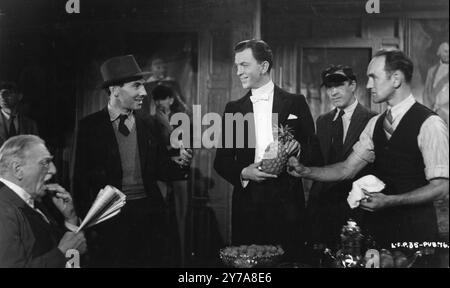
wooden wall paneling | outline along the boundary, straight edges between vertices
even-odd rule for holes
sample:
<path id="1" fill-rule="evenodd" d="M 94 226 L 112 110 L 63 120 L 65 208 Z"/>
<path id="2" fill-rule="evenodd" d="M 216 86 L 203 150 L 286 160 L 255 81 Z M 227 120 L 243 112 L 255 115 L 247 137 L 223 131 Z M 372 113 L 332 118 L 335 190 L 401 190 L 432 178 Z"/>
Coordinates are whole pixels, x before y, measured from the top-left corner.
<path id="1" fill-rule="evenodd" d="M 215 154 L 215 149 L 201 148 L 195 150 L 194 171 L 192 189 L 190 223 L 190 242 L 191 256 L 197 256 L 204 261 L 211 261 L 216 258 L 218 250 L 228 238 L 230 221 L 229 213 L 230 209 L 231 189 L 228 183 L 215 173 L 213 166 Z M 195 104 L 200 105 L 202 118 L 208 113 L 212 112 L 221 114 L 226 103 L 229 99 L 231 69 L 230 60 L 230 29 L 203 30 L 200 34 L 199 40 L 199 79 L 198 85 L 199 89 L 198 98 Z M 211 124 L 202 126 L 202 134 Z"/>
<path id="2" fill-rule="evenodd" d="M 199 27 L 198 98 L 196 104 L 200 104 L 203 115 L 209 112 L 222 114 L 228 101 L 242 97 L 244 92 L 233 68 L 234 58 L 232 50 L 237 41 L 254 38 L 260 34 L 257 12 L 260 6 L 259 0 L 246 1 L 242 0 L 236 1 L 225 1 L 221 7 L 214 7 L 208 12 L 212 21 L 203 24 Z M 215 155 L 215 149 L 197 149 L 194 161 L 194 179 L 191 186 L 192 190 L 188 231 L 189 247 L 193 261 L 217 261 L 218 245 L 230 244 L 231 240 L 231 206 L 232 186 L 216 173 L 213 168 L 213 162 Z M 203 127 L 203 131 L 211 125 Z"/>

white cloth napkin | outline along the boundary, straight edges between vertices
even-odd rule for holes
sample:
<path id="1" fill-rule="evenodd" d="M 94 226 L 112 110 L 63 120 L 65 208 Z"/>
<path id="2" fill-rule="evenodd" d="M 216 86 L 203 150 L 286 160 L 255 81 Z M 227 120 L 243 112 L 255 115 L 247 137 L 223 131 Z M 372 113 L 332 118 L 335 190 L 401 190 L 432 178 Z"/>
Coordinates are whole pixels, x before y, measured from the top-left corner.
<path id="1" fill-rule="evenodd" d="M 385 187 L 385 184 L 381 180 L 376 177 L 372 175 L 367 175 L 353 182 L 352 189 L 349 193 L 347 200 L 349 206 L 353 209 L 359 206 L 361 200 L 367 197 L 362 190 L 363 189 L 370 193 L 382 191 Z"/>

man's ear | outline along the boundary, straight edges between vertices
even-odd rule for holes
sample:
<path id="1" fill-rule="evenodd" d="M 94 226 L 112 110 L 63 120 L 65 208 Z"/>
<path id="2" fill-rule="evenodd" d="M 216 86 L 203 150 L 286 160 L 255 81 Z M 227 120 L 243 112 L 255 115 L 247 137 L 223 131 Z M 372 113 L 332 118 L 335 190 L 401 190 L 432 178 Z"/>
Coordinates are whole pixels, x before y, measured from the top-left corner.
<path id="1" fill-rule="evenodd" d="M 352 80 L 350 84 L 351 90 L 354 94 L 355 93 L 357 86 L 357 85 L 356 81 Z"/>
<path id="2" fill-rule="evenodd" d="M 261 63 L 262 71 L 261 70 L 262 74 L 264 74 L 268 72 L 269 67 L 269 63 L 268 61 L 264 61 Z"/>
<path id="3" fill-rule="evenodd" d="M 397 89 L 398 88 L 401 86 L 404 80 L 404 76 L 402 72 L 398 70 L 394 71 L 391 77 L 392 77 L 394 87 Z"/>
<path id="4" fill-rule="evenodd" d="M 18 101 L 20 102 L 23 98 L 23 93 L 18 93 Z"/>
<path id="5" fill-rule="evenodd" d="M 113 97 L 117 97 L 118 95 L 118 86 L 111 86 L 109 87 L 110 93 Z"/>
<path id="6" fill-rule="evenodd" d="M 22 180 L 23 178 L 23 164 L 21 162 L 17 161 L 13 161 L 11 164 L 12 170 L 15 177 L 16 178 L 19 180 Z"/>

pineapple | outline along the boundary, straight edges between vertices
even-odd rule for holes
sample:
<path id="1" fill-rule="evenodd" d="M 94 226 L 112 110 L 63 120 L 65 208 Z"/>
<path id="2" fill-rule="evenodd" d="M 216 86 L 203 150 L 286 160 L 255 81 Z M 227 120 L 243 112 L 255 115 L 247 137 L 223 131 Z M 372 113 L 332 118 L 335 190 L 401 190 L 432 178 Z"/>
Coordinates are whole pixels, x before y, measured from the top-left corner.
<path id="1" fill-rule="evenodd" d="M 291 129 L 287 126 L 283 127 L 281 124 L 279 127 L 275 126 L 273 130 L 274 136 L 275 141 L 269 144 L 265 150 L 265 151 L 261 165 L 259 167 L 260 170 L 267 173 L 277 175 L 281 174 L 286 168 L 286 164 L 290 155 L 288 155 L 286 148 L 288 142 L 294 139 L 294 137 L 291 132 Z"/>

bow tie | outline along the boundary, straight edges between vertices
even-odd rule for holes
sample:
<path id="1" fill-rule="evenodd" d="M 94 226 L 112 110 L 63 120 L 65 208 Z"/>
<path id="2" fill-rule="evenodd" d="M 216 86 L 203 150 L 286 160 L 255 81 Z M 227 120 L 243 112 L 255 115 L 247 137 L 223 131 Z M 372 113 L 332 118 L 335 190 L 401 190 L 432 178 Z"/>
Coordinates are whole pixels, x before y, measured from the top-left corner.
<path id="1" fill-rule="evenodd" d="M 269 99 L 269 95 L 267 94 L 263 94 L 261 95 L 256 95 L 250 96 L 250 99 L 252 103 L 255 103 L 259 101 L 268 101 Z"/>

